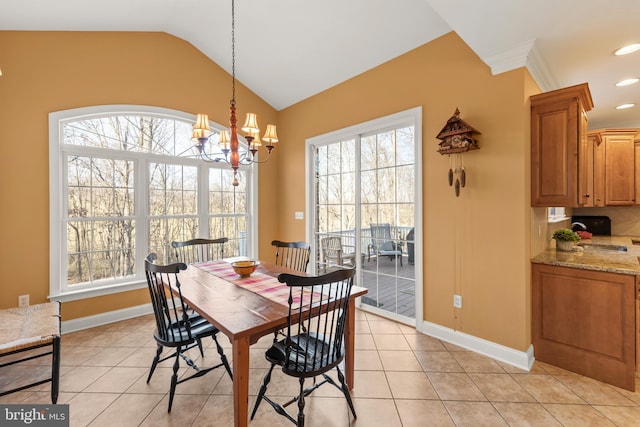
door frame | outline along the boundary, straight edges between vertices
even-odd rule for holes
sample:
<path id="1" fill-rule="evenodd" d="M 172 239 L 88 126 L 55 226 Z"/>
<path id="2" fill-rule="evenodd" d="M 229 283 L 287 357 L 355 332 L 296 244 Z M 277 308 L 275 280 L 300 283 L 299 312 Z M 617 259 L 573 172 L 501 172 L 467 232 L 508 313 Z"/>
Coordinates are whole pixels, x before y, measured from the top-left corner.
<path id="1" fill-rule="evenodd" d="M 307 213 L 305 226 L 306 232 L 306 240 L 312 244 L 311 251 L 315 254 L 320 249 L 316 247 L 313 225 L 316 221 L 314 178 L 315 167 L 314 162 L 314 149 L 316 145 L 342 140 L 405 125 L 414 125 L 414 153 L 415 157 L 414 170 L 414 211 L 415 303 L 415 319 L 410 319 L 403 316 L 390 316 L 390 312 L 361 304 L 358 297 L 357 306 L 372 313 L 414 326 L 420 325 L 423 321 L 423 246 L 422 242 L 423 228 L 422 206 L 423 202 L 422 185 L 422 106 L 413 108 L 334 131 L 305 139 L 305 208 Z M 360 202 L 356 206 L 356 225 L 360 228 Z M 310 260 L 311 271 L 316 271 L 316 256 Z M 361 253 L 359 239 L 355 239 L 357 243 L 356 253 Z M 356 182 L 356 195 L 360 191 L 358 178 Z M 360 275 L 356 276 L 356 284 L 359 285 Z M 357 159 L 358 166 L 359 170 L 359 159 Z"/>

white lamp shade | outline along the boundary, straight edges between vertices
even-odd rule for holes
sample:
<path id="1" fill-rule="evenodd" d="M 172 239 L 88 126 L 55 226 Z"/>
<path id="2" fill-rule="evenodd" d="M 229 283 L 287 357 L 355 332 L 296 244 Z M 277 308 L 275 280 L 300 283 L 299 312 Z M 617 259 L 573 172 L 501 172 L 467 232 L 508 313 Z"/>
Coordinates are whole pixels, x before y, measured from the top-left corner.
<path id="1" fill-rule="evenodd" d="M 278 139 L 276 131 L 276 126 L 268 123 L 266 131 L 263 137 L 263 141 L 267 143 L 273 144 L 278 142 Z"/>
<path id="2" fill-rule="evenodd" d="M 225 149 L 227 149 L 230 141 L 228 130 L 224 129 L 225 130 L 221 130 L 219 134 L 218 145 Z"/>
<path id="3" fill-rule="evenodd" d="M 205 140 L 208 136 L 208 134 L 206 130 L 202 129 L 198 129 L 194 127 L 192 131 L 192 139 L 198 139 L 205 138 Z"/>
<path id="4" fill-rule="evenodd" d="M 210 128 L 209 124 L 208 115 L 206 114 L 197 114 L 196 121 L 194 125 L 193 126 L 193 130 L 198 129 L 210 132 Z"/>
<path id="5" fill-rule="evenodd" d="M 254 138 L 251 142 L 251 146 L 253 147 L 257 147 L 262 145 L 259 134 L 259 131 L 255 132 L 254 132 L 250 135 Z"/>
<path id="6" fill-rule="evenodd" d="M 247 113 L 246 119 L 244 124 L 241 130 L 252 135 L 255 133 L 259 132 L 259 128 L 257 122 L 257 118 L 255 113 Z"/>

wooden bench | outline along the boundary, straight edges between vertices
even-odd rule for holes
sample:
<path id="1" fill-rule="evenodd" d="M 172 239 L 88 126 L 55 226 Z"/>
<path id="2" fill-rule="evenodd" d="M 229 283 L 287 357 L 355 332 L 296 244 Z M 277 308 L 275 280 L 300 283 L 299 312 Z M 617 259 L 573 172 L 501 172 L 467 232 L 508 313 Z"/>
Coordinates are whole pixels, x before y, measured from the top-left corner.
<path id="1" fill-rule="evenodd" d="M 0 310 L 0 369 L 23 362 L 51 355 L 52 359 L 51 376 L 40 380 L 8 390 L 0 391 L 0 397 L 51 381 L 51 397 L 53 405 L 57 402 L 59 387 L 61 330 L 60 303 L 56 301 L 36 305 Z"/>

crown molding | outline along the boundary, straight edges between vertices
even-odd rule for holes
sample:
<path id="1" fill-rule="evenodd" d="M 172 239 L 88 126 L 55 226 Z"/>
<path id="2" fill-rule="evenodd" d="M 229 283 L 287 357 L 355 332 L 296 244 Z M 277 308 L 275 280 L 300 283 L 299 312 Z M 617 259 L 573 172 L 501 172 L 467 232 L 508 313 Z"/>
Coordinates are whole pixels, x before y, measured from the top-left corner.
<path id="1" fill-rule="evenodd" d="M 519 68 L 526 67 L 540 88 L 544 92 L 556 89 L 557 84 L 551 75 L 544 59 L 537 48 L 535 39 L 523 43 L 509 50 L 492 55 L 483 58 L 484 62 L 490 67 L 493 75 L 499 74 Z"/>

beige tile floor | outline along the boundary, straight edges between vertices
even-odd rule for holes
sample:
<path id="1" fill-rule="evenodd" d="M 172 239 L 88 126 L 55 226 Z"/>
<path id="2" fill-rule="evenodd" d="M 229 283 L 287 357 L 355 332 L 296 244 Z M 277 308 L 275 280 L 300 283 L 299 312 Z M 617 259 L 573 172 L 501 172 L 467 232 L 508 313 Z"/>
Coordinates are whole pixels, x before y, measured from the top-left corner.
<path id="1" fill-rule="evenodd" d="M 332 387 L 326 384 L 306 400 L 307 423 L 311 426 L 344 426 L 357 425 L 366 427 L 423 426 L 640 426 L 640 393 L 633 393 L 538 362 L 527 372 L 421 334 L 409 327 L 357 310 L 355 386 L 353 396 L 358 418 L 353 421 L 344 398 Z M 71 426 L 233 426 L 231 380 L 220 369 L 178 386 L 171 414 L 167 414 L 167 399 L 171 362 L 165 362 L 147 385 L 146 376 L 156 347 L 152 338 L 153 322 L 151 315 L 63 335 L 61 390 L 59 402 L 70 404 Z M 266 337 L 251 348 L 250 406 L 268 366 L 263 356 L 272 338 Z M 1 397 L 0 403 L 49 403 L 49 385 Z M 276 368 L 269 391 L 271 396 L 293 397 L 297 388 L 297 380 L 283 376 Z M 250 427 L 292 426 L 263 402 Z M 191 354 L 201 366 L 218 362 L 216 350 L 209 345 L 203 360 L 193 349 Z M 229 354 L 228 341 L 222 336 Z"/>

